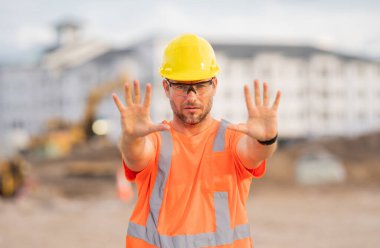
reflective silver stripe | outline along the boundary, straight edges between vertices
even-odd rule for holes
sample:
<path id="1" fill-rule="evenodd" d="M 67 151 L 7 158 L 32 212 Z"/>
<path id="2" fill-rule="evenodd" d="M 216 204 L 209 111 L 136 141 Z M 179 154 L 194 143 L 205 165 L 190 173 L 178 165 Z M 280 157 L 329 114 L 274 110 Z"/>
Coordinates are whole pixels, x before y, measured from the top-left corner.
<path id="1" fill-rule="evenodd" d="M 228 200 L 228 192 L 214 192 L 214 200 L 216 227 L 216 232 L 203 233 L 188 235 L 178 235 L 174 236 L 162 235 L 157 232 L 158 220 L 158 216 L 161 208 L 164 191 L 170 170 L 173 146 L 170 132 L 161 132 L 161 150 L 158 163 L 158 173 L 155 182 L 150 200 L 150 210 L 147 221 L 145 226 L 130 222 L 128 228 L 128 235 L 143 240 L 148 243 L 158 247 L 167 248 L 196 248 L 208 246 L 216 246 L 226 244 L 231 244 L 236 240 L 242 239 L 250 237 L 250 228 L 249 224 L 239 225 L 231 229 L 230 216 Z M 224 151 L 224 143 L 225 131 L 228 123 L 222 119 L 213 145 L 214 151 Z"/>
<path id="2" fill-rule="evenodd" d="M 151 229 L 150 225 L 145 226 L 139 225 L 132 222 L 129 223 L 128 234 L 130 236 L 144 240 L 146 242 L 158 247 L 167 248 L 195 248 L 211 246 L 216 246 L 228 244 L 232 244 L 234 241 L 250 237 L 250 224 L 238 225 L 233 229 L 230 228 L 230 220 L 228 202 L 228 192 L 214 192 L 214 200 L 216 224 L 216 232 L 203 233 L 190 235 L 177 235 L 175 236 L 161 235 L 157 233 L 156 229 Z"/>
<path id="3" fill-rule="evenodd" d="M 228 193 L 226 192 L 215 192 L 214 195 L 215 218 L 216 220 L 216 244 L 218 245 L 232 243 L 233 241 L 233 232 L 231 232 L 230 226 L 230 216 L 228 200 Z"/>
<path id="4" fill-rule="evenodd" d="M 158 222 L 158 217 L 162 204 L 163 195 L 167 180 L 170 169 L 172 154 L 173 147 L 171 135 L 169 131 L 160 132 L 161 136 L 161 151 L 159 156 L 158 165 L 158 171 L 152 193 L 150 199 L 150 210 L 147 221 L 147 232 L 149 240 L 155 245 L 161 244 L 160 240 L 161 240 L 157 232 Z"/>
<path id="5" fill-rule="evenodd" d="M 220 240 L 218 245 L 216 240 L 216 233 L 204 233 L 192 235 L 178 235 L 174 236 L 160 235 L 161 243 L 164 245 L 155 244 L 149 240 L 147 233 L 146 235 L 147 227 L 143 226 L 130 222 L 129 224 L 128 235 L 142 240 L 158 247 L 167 248 L 195 248 L 211 246 L 216 246 L 226 244 L 231 244 L 234 241 L 250 237 L 249 223 L 247 224 L 236 226 L 233 232 L 233 241 L 231 242 L 222 242 Z M 246 236 L 242 236 L 242 234 L 247 234 Z"/>
<path id="6" fill-rule="evenodd" d="M 227 126 L 230 123 L 227 121 L 222 119 L 220 123 L 219 128 L 217 132 L 216 136 L 214 140 L 213 147 L 213 151 L 216 152 L 224 151 L 225 145 L 225 133 Z"/>

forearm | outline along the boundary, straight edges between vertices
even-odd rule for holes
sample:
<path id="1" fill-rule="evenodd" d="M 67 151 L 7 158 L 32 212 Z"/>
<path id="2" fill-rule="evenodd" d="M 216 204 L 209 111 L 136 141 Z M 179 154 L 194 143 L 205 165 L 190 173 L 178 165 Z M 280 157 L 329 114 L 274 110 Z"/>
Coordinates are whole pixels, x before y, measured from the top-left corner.
<path id="1" fill-rule="evenodd" d="M 151 151 L 151 143 L 147 137 L 142 137 L 133 139 L 122 136 L 120 140 L 120 147 L 123 158 L 127 165 L 130 170 L 136 171 L 140 171 L 147 166 L 150 159 Z"/>
<path id="2" fill-rule="evenodd" d="M 239 140 L 238 145 L 238 155 L 245 161 L 249 161 L 249 164 L 245 166 L 250 169 L 258 167 L 262 161 L 268 159 L 275 151 L 277 147 L 277 142 L 274 143 L 270 145 L 264 145 L 260 144 L 257 140 L 249 137 L 250 136 L 245 135 Z"/>

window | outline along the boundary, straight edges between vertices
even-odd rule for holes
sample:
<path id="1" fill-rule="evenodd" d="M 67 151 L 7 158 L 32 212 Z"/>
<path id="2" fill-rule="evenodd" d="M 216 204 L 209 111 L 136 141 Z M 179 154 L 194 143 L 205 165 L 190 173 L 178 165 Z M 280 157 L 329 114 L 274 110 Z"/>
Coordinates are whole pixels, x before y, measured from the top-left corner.
<path id="1" fill-rule="evenodd" d="M 20 128 L 24 128 L 24 126 L 25 126 L 23 122 L 18 120 L 13 120 L 11 124 L 11 127 L 14 129 Z"/>
<path id="2" fill-rule="evenodd" d="M 360 98 L 365 98 L 366 94 L 365 90 L 363 89 L 359 89 L 357 93 L 357 96 Z"/>
<path id="3" fill-rule="evenodd" d="M 325 99 L 329 97 L 330 94 L 329 93 L 327 89 L 322 89 L 320 92 L 320 96 Z"/>
<path id="4" fill-rule="evenodd" d="M 366 115 L 363 111 L 359 111 L 358 113 L 357 111 L 357 118 L 358 120 L 362 120 L 366 119 Z"/>
<path id="5" fill-rule="evenodd" d="M 325 67 L 323 68 L 322 68 L 320 73 L 321 75 L 321 77 L 328 77 L 329 76 L 329 72 L 327 68 Z"/>
<path id="6" fill-rule="evenodd" d="M 329 120 L 330 116 L 330 114 L 328 112 L 324 111 L 321 113 L 321 119 L 323 119 L 325 121 Z"/>

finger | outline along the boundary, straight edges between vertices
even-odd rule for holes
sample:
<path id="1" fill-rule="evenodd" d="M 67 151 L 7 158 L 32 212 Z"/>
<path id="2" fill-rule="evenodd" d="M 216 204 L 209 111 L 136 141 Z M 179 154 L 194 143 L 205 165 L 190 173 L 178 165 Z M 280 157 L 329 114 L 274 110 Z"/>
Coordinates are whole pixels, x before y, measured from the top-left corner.
<path id="1" fill-rule="evenodd" d="M 151 85 L 149 82 L 146 86 L 146 90 L 144 100 L 144 104 L 143 102 L 144 107 L 149 108 L 151 103 Z"/>
<path id="2" fill-rule="evenodd" d="M 260 106 L 261 105 L 261 101 L 260 92 L 259 82 L 258 80 L 254 80 L 254 86 L 255 102 L 256 106 Z"/>
<path id="3" fill-rule="evenodd" d="M 244 91 L 246 106 L 249 114 L 250 113 L 253 111 L 253 105 L 251 96 L 250 91 L 248 85 L 244 85 Z"/>
<path id="4" fill-rule="evenodd" d="M 170 126 L 166 124 L 152 124 L 149 128 L 149 132 L 151 133 L 153 132 L 166 131 L 170 130 Z"/>
<path id="5" fill-rule="evenodd" d="M 246 125 L 244 124 L 231 124 L 226 127 L 229 129 L 234 130 L 241 133 L 248 134 L 248 129 Z"/>
<path id="6" fill-rule="evenodd" d="M 129 83 L 130 82 L 126 82 L 124 86 L 124 96 L 126 103 L 127 106 L 130 107 L 134 104 L 133 103 L 131 95 L 131 91 Z"/>
<path id="7" fill-rule="evenodd" d="M 264 106 L 269 106 L 269 97 L 268 88 L 268 84 L 265 82 L 264 81 L 263 88 L 263 102 Z"/>
<path id="8" fill-rule="evenodd" d="M 281 91 L 277 91 L 275 100 L 272 107 L 275 111 L 277 111 L 280 101 L 281 95 Z"/>
<path id="9" fill-rule="evenodd" d="M 120 112 L 124 110 L 125 107 L 124 107 L 123 103 L 119 100 L 118 96 L 114 93 L 112 95 L 114 101 Z"/>
<path id="10" fill-rule="evenodd" d="M 138 80 L 134 80 L 134 87 L 135 99 L 134 99 L 136 104 L 140 104 L 140 89 L 139 82 Z"/>

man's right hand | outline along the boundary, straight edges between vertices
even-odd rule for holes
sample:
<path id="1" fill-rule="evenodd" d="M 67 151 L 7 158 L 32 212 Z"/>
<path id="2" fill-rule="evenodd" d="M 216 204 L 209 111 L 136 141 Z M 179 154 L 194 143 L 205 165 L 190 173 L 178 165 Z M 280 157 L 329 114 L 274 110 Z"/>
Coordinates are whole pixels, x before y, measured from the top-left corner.
<path id="1" fill-rule="evenodd" d="M 136 79 L 133 84 L 134 92 L 134 97 L 132 97 L 132 91 L 128 81 L 124 86 L 124 95 L 126 106 L 120 101 L 116 94 L 112 94 L 115 103 L 119 110 L 121 118 L 121 127 L 122 131 L 121 144 L 121 151 L 127 163 L 129 168 L 136 171 L 141 170 L 146 166 L 149 160 L 149 156 L 153 148 L 151 142 L 145 137 L 149 134 L 154 132 L 168 130 L 169 126 L 165 124 L 154 124 L 151 120 L 150 115 L 151 93 L 151 85 L 147 83 L 146 90 L 143 104 L 141 104 L 141 99 L 139 82 Z"/>

